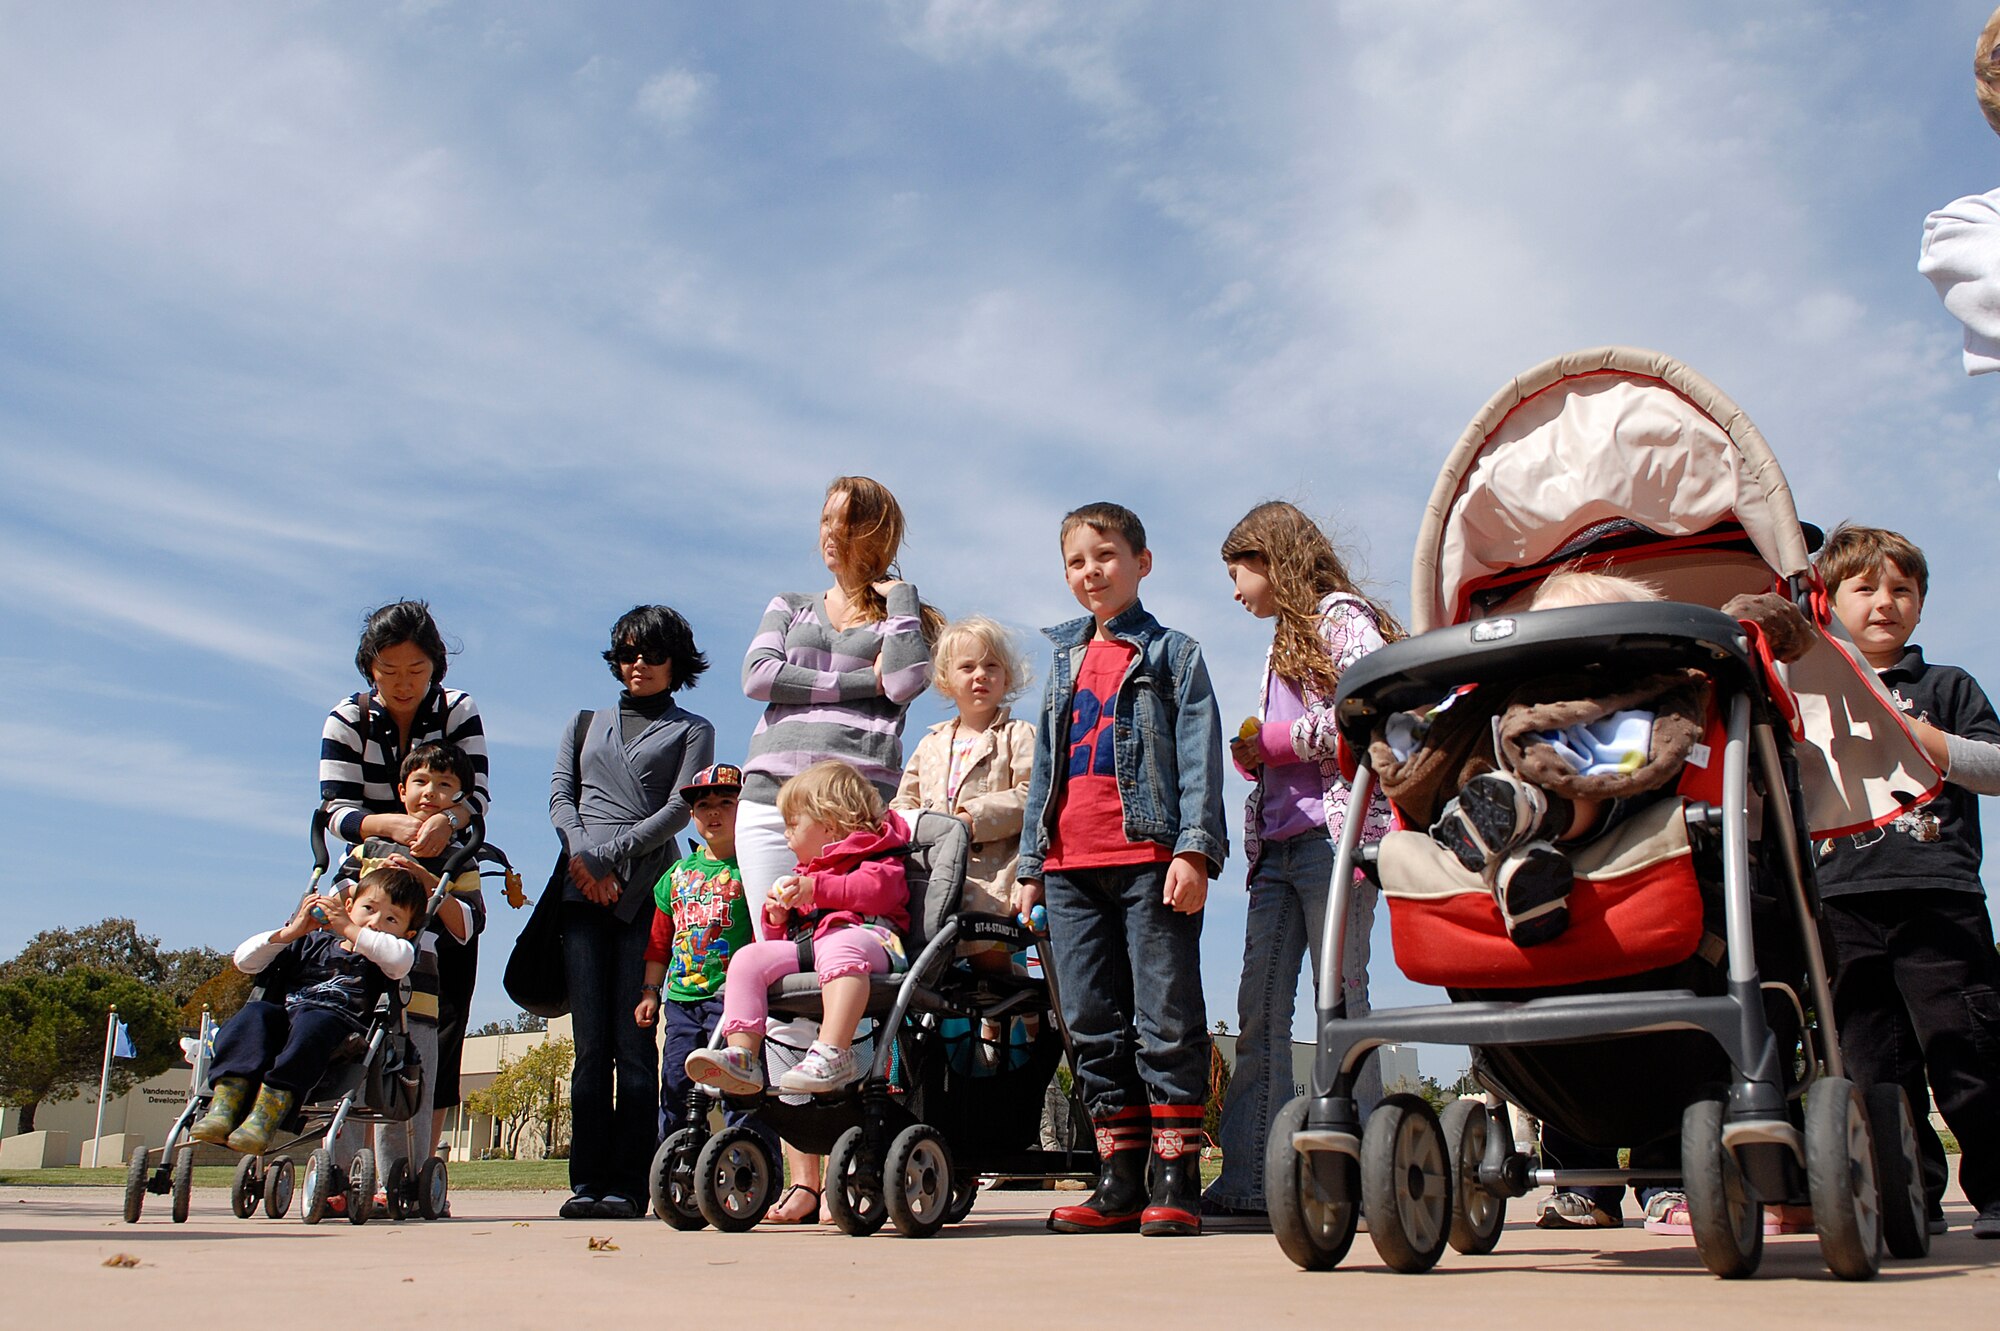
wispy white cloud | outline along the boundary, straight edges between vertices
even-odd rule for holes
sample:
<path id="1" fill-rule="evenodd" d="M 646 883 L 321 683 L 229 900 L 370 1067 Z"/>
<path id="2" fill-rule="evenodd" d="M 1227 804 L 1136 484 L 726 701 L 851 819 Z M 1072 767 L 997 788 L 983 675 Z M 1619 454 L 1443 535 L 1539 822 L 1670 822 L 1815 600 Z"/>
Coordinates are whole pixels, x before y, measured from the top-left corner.
<path id="1" fill-rule="evenodd" d="M 143 736 L 104 731 L 80 734 L 74 729 L 0 719 L 0 786 L 44 796 L 72 799 L 91 810 L 132 810 L 171 815 L 178 821 L 231 827 L 241 833 L 291 837 L 304 826 L 304 815 L 285 806 L 276 781 L 204 749 Z"/>
<path id="2" fill-rule="evenodd" d="M 644 117 L 664 132 L 677 135 L 688 131 L 704 111 L 712 91 L 713 79 L 704 73 L 682 66 L 674 66 L 661 71 L 641 84 L 635 99 L 635 108 Z"/>

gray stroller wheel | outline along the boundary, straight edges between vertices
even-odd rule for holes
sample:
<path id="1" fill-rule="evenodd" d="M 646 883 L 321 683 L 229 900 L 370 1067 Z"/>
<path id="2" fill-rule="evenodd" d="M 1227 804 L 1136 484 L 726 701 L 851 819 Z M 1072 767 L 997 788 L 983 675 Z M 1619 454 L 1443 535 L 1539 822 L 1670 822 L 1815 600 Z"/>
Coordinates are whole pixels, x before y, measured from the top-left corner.
<path id="1" fill-rule="evenodd" d="M 1456 1251 L 1470 1255 L 1483 1255 L 1493 1251 L 1505 1225 L 1506 1198 L 1487 1189 L 1479 1180 L 1480 1169 L 1494 1142 L 1495 1126 L 1487 1105 L 1474 1099 L 1461 1099 L 1446 1106 L 1439 1118 L 1454 1177 L 1448 1244 Z"/>
<path id="2" fill-rule="evenodd" d="M 842 1132 L 826 1160 L 823 1198 L 830 1218 L 840 1231 L 851 1236 L 866 1236 L 878 1231 L 888 1218 L 879 1166 L 869 1158 L 864 1131 L 859 1125 Z"/>
<path id="3" fill-rule="evenodd" d="M 685 1231 L 701 1229 L 708 1223 L 695 1198 L 696 1167 L 705 1138 L 702 1128 L 684 1127 L 670 1134 L 662 1143 L 655 1155 L 649 1181 L 649 1198 L 653 1213 L 671 1227 Z"/>
<path id="4" fill-rule="evenodd" d="M 891 1142 L 883 1166 L 883 1197 L 889 1219 L 904 1237 L 930 1237 L 946 1223 L 952 1204 L 952 1165 L 948 1146 L 941 1133 L 929 1125 L 918 1123 L 903 1129 Z"/>
<path id="5" fill-rule="evenodd" d="M 945 1218 L 946 1224 L 957 1224 L 964 1220 L 974 1208 L 980 1192 L 978 1176 L 967 1176 L 955 1173 L 953 1177 L 951 1202 Z"/>
<path id="6" fill-rule="evenodd" d="M 240 1219 L 247 1219 L 254 1213 L 261 1198 L 260 1173 L 261 1160 L 258 1155 L 246 1154 L 239 1161 L 233 1175 L 231 1190 L 231 1203 L 234 1214 Z"/>
<path id="7" fill-rule="evenodd" d="M 1889 1255 L 1899 1258 L 1919 1258 L 1929 1254 L 1930 1237 L 1921 1166 L 1908 1100 L 1900 1085 L 1880 1084 L 1868 1088 L 1864 1093 L 1875 1149 L 1882 1213 L 1882 1231 Z"/>
<path id="8" fill-rule="evenodd" d="M 707 1142 L 697 1158 L 694 1182 L 695 1201 L 705 1219 L 720 1231 L 741 1232 L 754 1227 L 772 1205 L 777 1191 L 778 1170 L 762 1138 L 749 1128 L 738 1126 L 725 1129 Z"/>
<path id="9" fill-rule="evenodd" d="M 263 1205 L 266 1216 L 272 1220 L 282 1219 L 290 1208 L 294 1191 L 294 1165 L 290 1158 L 281 1157 L 266 1169 L 263 1190 Z"/>
<path id="10" fill-rule="evenodd" d="M 377 1176 L 375 1156 L 371 1149 L 363 1148 L 355 1153 L 348 1172 L 347 1205 L 347 1217 L 350 1223 L 356 1225 L 365 1224 L 372 1214 Z"/>
<path id="11" fill-rule="evenodd" d="M 324 1148 L 313 1151 L 309 1157 L 304 1175 L 301 1208 L 302 1223 L 315 1226 L 326 1216 L 335 1186 L 334 1170 L 330 1151 Z"/>
<path id="12" fill-rule="evenodd" d="M 1804 1133 L 1809 1190 L 1823 1257 L 1836 1276 L 1846 1280 L 1867 1280 L 1877 1275 L 1882 1250 L 1881 1195 L 1868 1113 L 1858 1087 L 1844 1078 L 1821 1078 L 1807 1092 Z"/>
<path id="13" fill-rule="evenodd" d="M 137 1223 L 141 1216 L 145 1199 L 148 1168 L 148 1153 L 142 1145 L 128 1161 L 124 1192 L 123 1217 L 126 1223 Z"/>
<path id="14" fill-rule="evenodd" d="M 188 1217 L 192 1184 L 194 1147 L 191 1141 L 181 1146 L 175 1157 L 171 1180 L 171 1218 L 175 1224 L 185 1223 Z"/>
<path id="15" fill-rule="evenodd" d="M 425 1162 L 417 1177 L 416 1192 L 418 1213 L 426 1220 L 436 1220 L 446 1215 L 449 1202 L 449 1184 L 447 1163 L 442 1157 L 434 1155 Z"/>
<path id="16" fill-rule="evenodd" d="M 1453 1208 L 1453 1175 L 1441 1125 L 1427 1102 L 1411 1094 L 1389 1095 L 1369 1118 L 1363 1136 L 1361 1160 L 1361 1193 L 1370 1236 L 1379 1254 L 1392 1269 L 1405 1273 L 1419 1273 L 1432 1269 L 1445 1249 Z"/>
<path id="17" fill-rule="evenodd" d="M 1761 1205 L 1721 1140 L 1724 1108 L 1722 1100 L 1703 1098 L 1684 1109 L 1682 1132 L 1683 1182 L 1693 1236 L 1705 1267 L 1725 1280 L 1753 1275 L 1761 1260 L 1763 1244 Z"/>
<path id="18" fill-rule="evenodd" d="M 1333 1152 L 1302 1154 L 1293 1144 L 1293 1136 L 1305 1127 L 1308 1105 L 1306 1097 L 1295 1097 L 1282 1108 L 1267 1139 L 1265 1179 L 1267 1213 L 1282 1252 L 1300 1268 L 1317 1271 L 1333 1269 L 1349 1251 L 1358 1226 L 1361 1190 L 1355 1157 Z"/>

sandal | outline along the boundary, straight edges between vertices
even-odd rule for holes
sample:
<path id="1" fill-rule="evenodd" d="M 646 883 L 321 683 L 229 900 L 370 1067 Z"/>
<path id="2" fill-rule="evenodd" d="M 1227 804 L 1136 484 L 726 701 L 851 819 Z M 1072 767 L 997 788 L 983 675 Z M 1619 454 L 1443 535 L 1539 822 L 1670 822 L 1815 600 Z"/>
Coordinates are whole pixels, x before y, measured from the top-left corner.
<path id="1" fill-rule="evenodd" d="M 807 1185 L 795 1183 L 785 1188 L 765 1215 L 763 1223 L 771 1225 L 793 1225 L 800 1226 L 818 1224 L 820 1220 L 820 1210 L 821 1192 Z M 775 1213 L 780 1210 L 795 1193 L 805 1193 L 813 1199 L 812 1211 L 796 1218 L 780 1218 Z"/>

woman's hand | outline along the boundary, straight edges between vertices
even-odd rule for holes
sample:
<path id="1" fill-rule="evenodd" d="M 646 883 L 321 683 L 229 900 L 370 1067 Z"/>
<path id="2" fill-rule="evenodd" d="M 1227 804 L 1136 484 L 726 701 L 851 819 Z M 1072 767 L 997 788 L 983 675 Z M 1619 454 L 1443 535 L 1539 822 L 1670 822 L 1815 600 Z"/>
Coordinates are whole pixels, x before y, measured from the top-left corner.
<path id="1" fill-rule="evenodd" d="M 634 1011 L 635 1023 L 642 1028 L 651 1028 L 654 1024 L 661 1005 L 660 996 L 656 993 L 649 991 L 643 994 Z"/>
<path id="2" fill-rule="evenodd" d="M 413 838 L 405 842 L 414 854 L 428 857 L 440 853 L 448 844 L 455 829 L 453 822 L 444 812 L 432 815 L 421 823 Z"/>
<path id="3" fill-rule="evenodd" d="M 568 871 L 572 882 L 590 902 L 603 906 L 613 905 L 622 894 L 621 886 L 615 876 L 608 875 L 600 879 L 592 874 L 587 862 L 581 854 L 570 856 Z"/>
<path id="4" fill-rule="evenodd" d="M 886 578 L 872 584 L 873 589 L 886 598 L 894 589 L 906 585 L 905 580 L 894 578 Z"/>
<path id="5" fill-rule="evenodd" d="M 378 834 L 411 848 L 421 854 L 428 854 L 432 852 L 417 849 L 416 843 L 422 834 L 425 820 L 409 814 L 373 814 L 365 822 L 364 830 L 370 834 Z"/>
<path id="6" fill-rule="evenodd" d="M 438 876 L 408 856 L 396 852 L 386 858 L 387 865 L 407 871 L 422 884 L 427 894 L 435 892 L 440 880 Z"/>

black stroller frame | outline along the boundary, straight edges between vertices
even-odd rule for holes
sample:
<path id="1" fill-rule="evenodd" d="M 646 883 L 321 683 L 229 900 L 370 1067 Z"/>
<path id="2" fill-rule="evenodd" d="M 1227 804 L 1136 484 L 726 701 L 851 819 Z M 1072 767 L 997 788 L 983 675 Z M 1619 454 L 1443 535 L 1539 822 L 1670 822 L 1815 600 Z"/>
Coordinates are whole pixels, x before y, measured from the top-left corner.
<path id="1" fill-rule="evenodd" d="M 314 1225 L 327 1216 L 333 1196 L 345 1193 L 347 1219 L 358 1226 L 372 1217 L 378 1180 L 373 1148 L 359 1148 L 345 1169 L 335 1162 L 335 1145 L 347 1123 L 401 1123 L 411 1135 L 404 1154 L 382 1184 L 390 1220 L 416 1214 L 431 1220 L 445 1213 L 450 1179 L 444 1159 L 434 1156 L 412 1170 L 413 1120 L 420 1107 L 421 1067 L 405 1030 L 410 986 L 407 978 L 379 1000 L 363 1033 L 353 1039 L 316 1088 L 288 1113 L 279 1135 L 262 1153 L 241 1155 L 231 1185 L 231 1206 L 238 1218 L 249 1218 L 261 1207 L 268 1218 L 281 1219 L 289 1212 L 295 1190 L 302 1192 L 301 1220 Z M 137 1223 L 147 1194 L 171 1194 L 173 1222 L 184 1223 L 188 1216 L 196 1142 L 188 1133 L 212 1100 L 206 1047 L 198 1049 L 191 1096 L 167 1134 L 158 1165 L 149 1168 L 149 1151 L 136 1151 L 128 1165 L 124 1201 L 124 1220 Z M 470 835 L 451 849 L 415 928 L 419 933 L 431 924 L 448 894 L 450 882 L 469 865 L 484 862 L 513 873 L 505 853 L 484 843 L 484 819 L 472 816 Z M 328 814 L 316 809 L 308 835 L 315 865 L 305 895 L 315 893 L 332 862 L 327 844 Z M 295 1165 L 286 1153 L 314 1137 L 322 1142 L 308 1157 L 303 1179 L 295 1180 Z M 265 997 L 261 983 L 251 990 L 252 1001 Z"/>
<path id="2" fill-rule="evenodd" d="M 752 1111 L 795 1148 L 827 1156 L 823 1198 L 834 1224 L 850 1236 L 873 1234 L 888 1222 L 907 1237 L 927 1237 L 971 1212 L 982 1175 L 1027 1179 L 1094 1178 L 1097 1158 L 1089 1143 L 1053 1151 L 990 1149 L 980 1131 L 957 1131 L 953 1105 L 968 1098 L 966 1089 L 947 1090 L 941 1022 L 956 1017 L 975 1023 L 1031 1014 L 1047 1017 L 1025 1068 L 971 1083 L 992 1087 L 1007 1081 L 1023 1105 L 1031 1092 L 1036 1115 L 1057 1060 L 1069 1058 L 1070 1044 L 1044 936 L 1000 915 L 957 911 L 968 837 L 959 819 L 919 812 L 912 819 L 912 851 L 925 873 L 913 903 L 912 939 L 922 946 L 903 974 L 875 978 L 867 1014 L 877 1022 L 872 1056 L 864 1077 L 848 1087 L 790 1104 L 773 1088 L 738 1098 L 698 1084 L 654 1158 L 649 1188 L 653 1212 L 675 1228 L 744 1231 L 757 1224 L 777 1198 L 782 1170 L 755 1129 L 741 1123 L 710 1134 L 707 1116 L 717 1103 Z M 960 943 L 996 941 L 1040 957 L 1043 979 L 968 971 L 955 964 Z M 817 978 L 808 972 L 781 979 L 772 989 L 769 1012 L 775 1017 L 815 1017 L 821 1009 Z"/>
<path id="3" fill-rule="evenodd" d="M 1341 1017 L 1328 1002 L 1339 993 L 1348 899 L 1356 866 L 1374 877 L 1374 849 L 1358 845 L 1375 777 L 1364 762 L 1355 775 L 1334 875 L 1319 977 L 1320 1008 L 1312 1093 L 1287 1104 L 1272 1131 L 1267 1158 L 1267 1196 L 1274 1232 L 1287 1256 L 1306 1269 L 1330 1269 L 1347 1253 L 1362 1211 L 1380 1256 L 1398 1271 L 1429 1270 L 1448 1244 L 1462 1253 L 1488 1253 L 1501 1233 L 1506 1201 L 1535 1186 L 1679 1183 L 1704 1264 L 1721 1277 L 1749 1276 L 1762 1258 L 1762 1204 L 1811 1204 L 1827 1264 L 1844 1279 L 1873 1276 L 1884 1244 L 1893 1256 L 1916 1256 L 1928 1251 L 1921 1178 L 1907 1102 L 1899 1087 L 1857 1088 L 1843 1078 L 1790 742 L 1741 626 L 1718 610 L 1664 602 L 1545 610 L 1445 627 L 1383 648 L 1347 670 L 1336 697 L 1338 725 L 1353 751 L 1364 754 L 1374 724 L 1387 713 L 1433 702 L 1457 685 L 1528 677 L 1582 660 L 1694 666 L 1708 673 L 1726 707 L 1721 806 L 1688 805 L 1689 823 L 1720 832 L 1727 991 L 1707 996 L 1685 988 L 1451 1003 Z M 1682 1171 L 1534 1169 L 1479 1099 L 1462 1099 L 1437 1116 L 1419 1096 L 1391 1095 L 1362 1125 L 1354 1097 L 1357 1069 L 1370 1050 L 1393 1041 L 1499 1047 L 1580 1042 L 1663 1031 L 1700 1031 L 1722 1048 L 1733 1072 L 1727 1087 L 1699 1087 L 1681 1117 Z M 1802 1070 L 1766 1015 L 1766 989 L 1780 988 L 1799 1011 L 1789 985 L 1767 986 L 1760 975 L 1752 918 L 1756 887 L 1750 853 L 1750 799 L 1753 776 L 1763 791 L 1763 843 L 1777 846 L 1776 878 L 1796 924 L 1817 1030 L 1802 1021 Z"/>

